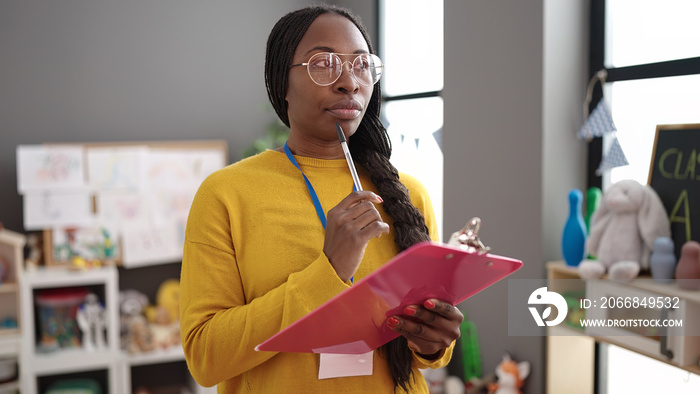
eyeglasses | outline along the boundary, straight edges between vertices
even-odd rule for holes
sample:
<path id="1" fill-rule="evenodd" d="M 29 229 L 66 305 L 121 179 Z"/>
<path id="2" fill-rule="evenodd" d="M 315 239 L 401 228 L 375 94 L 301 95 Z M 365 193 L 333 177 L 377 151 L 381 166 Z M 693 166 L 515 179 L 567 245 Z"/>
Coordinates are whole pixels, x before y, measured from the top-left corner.
<path id="1" fill-rule="evenodd" d="M 290 67 L 302 66 L 306 66 L 309 75 L 313 82 L 321 86 L 327 86 L 336 82 L 340 77 L 346 63 L 351 64 L 350 73 L 355 81 L 364 86 L 371 86 L 378 82 L 383 72 L 383 64 L 380 58 L 373 54 L 339 54 L 326 52 L 322 52 L 313 55 L 308 62 L 290 65 Z M 356 56 L 352 62 L 348 61 L 343 62 L 339 56 Z"/>

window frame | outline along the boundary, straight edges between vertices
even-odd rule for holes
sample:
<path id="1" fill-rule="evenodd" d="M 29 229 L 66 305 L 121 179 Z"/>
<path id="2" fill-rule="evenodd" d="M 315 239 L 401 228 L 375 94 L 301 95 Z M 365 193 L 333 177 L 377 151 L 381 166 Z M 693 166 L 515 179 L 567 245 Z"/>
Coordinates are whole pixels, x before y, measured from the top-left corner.
<path id="1" fill-rule="evenodd" d="M 604 68 L 607 72 L 606 83 L 655 78 L 691 75 L 700 75 L 700 56 L 696 57 L 651 63 L 631 65 L 630 66 L 605 68 L 606 38 L 606 12 L 607 0 L 591 0 L 590 7 L 589 70 L 589 78 L 593 78 L 596 73 Z M 596 170 L 602 159 L 603 147 L 603 138 L 594 138 L 588 143 L 587 174 L 587 188 L 594 187 L 602 188 L 603 180 L 602 176 L 596 174 Z M 602 87 L 598 83 L 594 88 L 591 102 L 588 110 L 592 112 L 603 96 Z"/>
<path id="2" fill-rule="evenodd" d="M 392 101 L 434 97 L 442 97 L 442 93 L 445 85 L 443 83 L 443 89 L 439 90 L 400 95 L 387 95 L 384 89 L 382 92 L 382 104 Z M 377 0 L 375 3 L 375 10 L 377 17 L 377 38 L 376 53 L 381 55 L 383 53 L 383 49 L 381 46 L 383 41 L 383 26 L 382 22 L 384 17 L 382 9 L 382 0 Z"/>

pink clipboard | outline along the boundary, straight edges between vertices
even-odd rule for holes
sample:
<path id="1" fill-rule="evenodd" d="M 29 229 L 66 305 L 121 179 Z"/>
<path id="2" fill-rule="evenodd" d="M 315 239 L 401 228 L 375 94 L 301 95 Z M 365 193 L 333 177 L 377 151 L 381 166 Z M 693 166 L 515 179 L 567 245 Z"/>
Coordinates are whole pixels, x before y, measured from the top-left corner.
<path id="1" fill-rule="evenodd" d="M 383 266 L 308 314 L 271 337 L 255 348 L 261 351 L 318 353 L 360 354 L 375 350 L 399 335 L 386 326 L 386 319 L 393 314 L 399 314 L 407 304 L 421 304 L 427 298 L 443 299 L 455 305 L 477 293 L 521 268 L 523 261 L 485 253 L 477 253 L 444 244 L 424 242 L 405 250 Z"/>

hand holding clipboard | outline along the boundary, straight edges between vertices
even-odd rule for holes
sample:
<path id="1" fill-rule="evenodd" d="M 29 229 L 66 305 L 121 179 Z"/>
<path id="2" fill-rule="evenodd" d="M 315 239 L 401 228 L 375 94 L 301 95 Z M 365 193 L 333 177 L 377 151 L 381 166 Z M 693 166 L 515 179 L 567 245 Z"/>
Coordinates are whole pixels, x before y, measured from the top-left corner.
<path id="1" fill-rule="evenodd" d="M 489 254 L 489 249 L 479 239 L 480 220 L 474 217 L 461 231 L 453 234 L 449 244 L 429 242 L 420 243 L 400 253 L 383 266 L 294 323 L 285 328 L 256 347 L 260 351 L 360 354 L 376 349 L 399 335 L 385 325 L 387 317 L 399 313 L 407 305 L 421 304 L 428 298 L 441 299 L 456 305 L 521 268 L 522 261 L 506 257 Z"/>

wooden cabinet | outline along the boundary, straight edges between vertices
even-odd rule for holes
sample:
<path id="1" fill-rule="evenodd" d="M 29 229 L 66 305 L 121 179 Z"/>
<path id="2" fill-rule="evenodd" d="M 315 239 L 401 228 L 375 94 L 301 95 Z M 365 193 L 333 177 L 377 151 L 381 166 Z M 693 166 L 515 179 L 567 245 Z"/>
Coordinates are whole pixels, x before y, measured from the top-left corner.
<path id="1" fill-rule="evenodd" d="M 562 294 L 569 293 L 578 293 L 592 304 L 596 301 L 595 307 L 583 308 L 586 320 L 643 320 L 672 319 L 683 323 L 679 326 L 657 329 L 652 332 L 640 323 L 614 327 L 590 326 L 583 328 L 576 328 L 562 324 L 548 328 L 547 349 L 547 393 L 565 392 L 586 394 L 594 392 L 596 343 L 607 343 L 619 346 L 696 374 L 700 374 L 700 336 L 696 336 L 700 328 L 700 292 L 681 290 L 676 283 L 660 284 L 647 277 L 641 277 L 627 283 L 619 283 L 605 279 L 588 281 L 580 279 L 576 268 L 568 267 L 562 262 L 548 262 L 547 266 L 548 290 Z M 635 302 L 639 303 L 634 307 L 625 308 L 625 301 Z M 611 308 L 609 302 L 622 303 Z M 609 303 L 606 308 L 602 308 L 601 302 Z M 647 302 L 646 306 L 640 307 L 640 302 Z M 648 304 L 653 299 L 654 307 Z"/>

